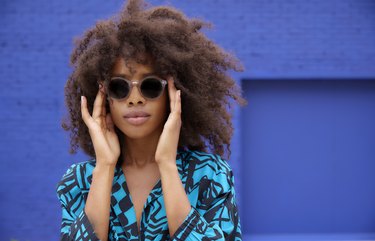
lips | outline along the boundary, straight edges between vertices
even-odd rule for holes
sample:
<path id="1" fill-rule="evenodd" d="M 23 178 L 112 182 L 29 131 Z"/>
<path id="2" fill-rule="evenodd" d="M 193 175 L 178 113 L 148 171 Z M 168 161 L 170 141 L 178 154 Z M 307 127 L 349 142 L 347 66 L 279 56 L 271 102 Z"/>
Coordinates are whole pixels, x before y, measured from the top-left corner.
<path id="1" fill-rule="evenodd" d="M 132 111 L 134 112 L 130 112 L 125 115 L 124 116 L 125 119 L 129 124 L 134 125 L 140 125 L 144 123 L 150 118 L 150 114 L 147 113 L 142 111 Z"/>

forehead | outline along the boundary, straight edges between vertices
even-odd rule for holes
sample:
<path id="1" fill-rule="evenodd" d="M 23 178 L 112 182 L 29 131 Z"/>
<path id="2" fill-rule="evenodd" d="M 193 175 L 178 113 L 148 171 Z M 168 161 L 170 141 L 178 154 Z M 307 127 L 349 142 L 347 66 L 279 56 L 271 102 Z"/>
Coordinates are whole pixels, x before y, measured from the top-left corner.
<path id="1" fill-rule="evenodd" d="M 134 60 L 129 60 L 122 58 L 117 58 L 111 72 L 112 77 L 113 76 L 118 75 L 123 75 L 131 77 L 135 77 L 142 76 L 149 73 L 152 73 L 154 70 L 152 63 L 150 59 L 146 59 L 145 63 L 138 63 Z"/>

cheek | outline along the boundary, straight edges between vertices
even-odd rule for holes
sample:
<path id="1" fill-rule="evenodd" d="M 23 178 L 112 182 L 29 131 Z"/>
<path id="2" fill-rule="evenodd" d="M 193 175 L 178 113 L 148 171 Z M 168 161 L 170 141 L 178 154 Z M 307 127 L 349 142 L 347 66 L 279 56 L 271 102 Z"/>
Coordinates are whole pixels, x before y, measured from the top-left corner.
<path id="1" fill-rule="evenodd" d="M 164 124 L 167 119 L 169 113 L 167 113 L 167 105 L 166 98 L 164 97 L 160 97 L 162 98 L 158 99 L 157 103 L 153 103 L 153 112 L 156 118 L 154 120 L 156 121 L 157 125 Z"/>

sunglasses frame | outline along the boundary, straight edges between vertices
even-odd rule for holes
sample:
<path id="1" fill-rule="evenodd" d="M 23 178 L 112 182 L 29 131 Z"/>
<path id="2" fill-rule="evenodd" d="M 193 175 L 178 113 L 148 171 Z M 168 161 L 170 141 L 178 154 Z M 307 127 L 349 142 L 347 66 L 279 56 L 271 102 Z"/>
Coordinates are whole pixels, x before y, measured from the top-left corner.
<path id="1" fill-rule="evenodd" d="M 129 80 L 123 77 L 113 77 L 105 84 L 107 96 L 107 99 L 111 98 L 117 100 L 123 100 L 128 98 L 134 86 L 137 86 L 138 90 L 142 97 L 148 100 L 155 100 L 159 98 L 163 93 L 167 84 L 167 82 L 166 80 L 156 76 L 148 76 L 139 81 L 133 80 Z M 143 95 L 141 88 L 142 82 L 148 79 L 156 79 L 160 81 L 162 85 L 162 88 L 159 95 L 158 96 L 154 98 L 150 98 Z M 124 81 L 130 86 L 128 94 L 125 97 L 121 98 L 117 98 L 110 96 L 110 93 L 108 88 L 110 83 L 113 79 L 119 79 Z"/>

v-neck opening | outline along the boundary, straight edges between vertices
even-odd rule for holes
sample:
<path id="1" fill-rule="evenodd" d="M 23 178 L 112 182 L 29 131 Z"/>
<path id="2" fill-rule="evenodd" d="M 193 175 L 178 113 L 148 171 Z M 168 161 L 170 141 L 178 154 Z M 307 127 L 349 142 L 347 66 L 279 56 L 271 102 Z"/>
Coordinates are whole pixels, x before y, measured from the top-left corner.
<path id="1" fill-rule="evenodd" d="M 121 166 L 120 169 L 120 175 L 122 175 L 124 179 L 124 187 L 125 191 L 129 198 L 135 217 L 135 221 L 137 229 L 137 233 L 138 237 L 139 238 L 141 234 L 141 231 L 143 216 L 144 211 L 147 206 L 153 199 L 158 197 L 157 193 L 154 193 L 158 190 L 161 189 L 161 176 L 151 190 L 146 199 L 144 203 L 142 208 L 142 212 L 140 218 L 140 225 L 138 228 L 137 215 L 134 203 L 127 183 L 125 174 Z M 160 195 L 161 193 L 161 192 L 159 193 Z"/>
<path id="2" fill-rule="evenodd" d="M 134 205 L 133 200 L 131 195 L 130 192 L 126 179 L 126 177 L 124 173 L 122 168 L 120 166 L 120 175 L 123 175 L 124 180 L 125 184 L 124 185 L 126 190 L 125 190 L 127 194 L 128 194 L 131 200 L 131 204 L 132 204 L 134 208 Z M 161 188 L 161 176 L 156 183 L 154 185 L 147 197 L 145 204 L 146 204 L 148 200 L 151 195 L 152 193 L 153 195 L 154 191 L 160 188 Z"/>

